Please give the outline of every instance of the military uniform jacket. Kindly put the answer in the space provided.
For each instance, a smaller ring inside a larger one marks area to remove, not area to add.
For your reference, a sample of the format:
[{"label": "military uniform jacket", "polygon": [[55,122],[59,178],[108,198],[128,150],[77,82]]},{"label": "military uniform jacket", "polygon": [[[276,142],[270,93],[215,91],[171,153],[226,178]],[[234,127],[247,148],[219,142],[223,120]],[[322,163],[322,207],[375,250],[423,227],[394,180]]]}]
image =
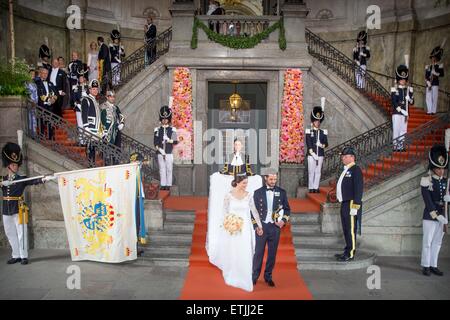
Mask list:
[{"label": "military uniform jacket", "polygon": [[88,85],[77,85],[73,87],[73,99],[75,106],[75,111],[80,112],[81,112],[81,102],[82,98],[88,96],[89,94],[89,90]]},{"label": "military uniform jacket", "polygon": [[[286,223],[289,221],[290,215],[290,207],[288,201],[287,195],[285,190],[275,185],[274,189],[274,193],[272,213],[278,210],[281,205],[284,213],[282,220]],[[254,202],[262,223],[266,220],[268,212],[267,203],[267,199],[266,195],[267,187],[263,186],[254,192]],[[256,222],[252,220],[253,224],[255,228],[257,227]]]},{"label": "military uniform jacket", "polygon": [[[410,100],[408,104],[408,106],[413,105],[414,103],[413,88],[408,86],[400,86],[396,87],[392,87],[391,90],[391,97],[393,109],[393,115],[400,115],[407,116],[408,112],[406,97],[409,95]],[[396,107],[400,107],[404,112],[398,111]]]},{"label": "military uniform jacket", "polygon": [[110,50],[111,59],[111,63],[121,63],[121,61],[125,56],[125,51],[123,46],[122,45],[110,44],[109,50]]},{"label": "military uniform jacket", "polygon": [[[36,179],[18,183],[8,186],[2,186],[3,200],[3,209],[2,211],[3,215],[7,215],[10,216],[14,214],[18,214],[19,210],[19,200],[5,200],[4,197],[20,197],[22,196],[26,186],[31,185],[36,185],[42,183],[42,178],[38,178]],[[19,180],[27,178],[26,176],[21,176],[16,174],[12,180]],[[0,177],[1,180],[4,181],[8,180],[8,176]]]},{"label": "military uniform jacket", "polygon": [[327,136],[328,134],[327,130],[317,129],[317,130],[313,128],[314,129],[306,129],[305,132],[305,138],[308,152],[309,156],[313,152],[317,154],[318,156],[323,157],[324,155],[324,148],[318,147],[317,146],[317,140],[319,137],[319,142],[326,147],[328,146],[328,140]]},{"label": "military uniform jacket", "polygon": [[[162,149],[167,154],[172,154],[173,150],[173,146],[178,143],[176,128],[169,126],[165,127],[161,126],[160,127],[156,127],[154,130],[154,144],[157,149]],[[173,143],[167,143],[169,142],[164,143],[164,133],[166,134],[169,139],[173,140]],[[160,151],[157,152],[161,153]]]},{"label": "military uniform jacket", "polygon": [[363,175],[360,167],[355,164],[348,169],[342,181],[341,186],[342,202],[349,201],[351,202],[350,207],[351,209],[355,209],[359,210],[362,204],[363,186]]},{"label": "military uniform jacket", "polygon": [[101,121],[100,120],[100,110],[97,102],[94,96],[89,95],[81,99],[81,111],[83,126],[84,129],[89,131],[94,134],[98,134],[100,130]]},{"label": "military uniform jacket", "polygon": [[360,64],[361,65],[366,65],[367,63],[367,61],[370,57],[370,49],[368,46],[365,46],[361,47],[354,47],[353,52],[353,59],[354,61],[358,61]]},{"label": "military uniform jacket", "polygon": [[76,61],[71,61],[68,67],[69,78],[70,80],[71,85],[73,85],[77,83],[79,74],[83,69],[83,66],[82,61],[78,60],[74,60]]},{"label": "military uniform jacket", "polygon": [[124,117],[120,111],[119,107],[111,104],[107,101],[102,105],[101,112],[101,121],[103,128],[105,136],[108,142],[114,144],[117,134],[119,130],[118,125],[124,122]]},{"label": "military uniform jacket", "polygon": [[41,60],[41,61],[38,62],[37,65],[39,68],[42,67],[43,67],[48,70],[48,74],[50,74],[52,68],[51,64],[46,63]]},{"label": "military uniform jacket", "polygon": [[444,215],[444,204],[445,204],[443,199],[446,194],[447,190],[447,178],[440,178],[434,174],[433,176],[429,176],[421,178],[421,191],[425,206],[423,214],[423,219],[437,221],[436,219],[433,219],[430,213],[434,211],[439,215]]},{"label": "military uniform jacket", "polygon": [[249,160],[249,155],[244,155],[243,164],[241,165],[232,165],[233,159],[236,155],[234,153],[229,156],[229,161],[226,162],[223,168],[220,172],[220,173],[224,174],[233,175],[237,174],[244,173],[248,176],[253,176],[254,174],[252,171],[251,166]]},{"label": "military uniform jacket", "polygon": [[55,87],[50,81],[46,81],[48,89],[48,91],[46,88],[43,81],[39,78],[36,82],[37,91],[38,95],[38,105],[43,108],[52,111],[53,109],[53,105],[50,105],[49,98],[52,95],[58,96],[58,93]]},{"label": "military uniform jacket", "polygon": [[425,77],[426,81],[430,81],[432,86],[439,86],[439,77],[443,77],[444,75],[444,71],[443,64],[435,64],[433,65],[427,65],[425,68]]}]

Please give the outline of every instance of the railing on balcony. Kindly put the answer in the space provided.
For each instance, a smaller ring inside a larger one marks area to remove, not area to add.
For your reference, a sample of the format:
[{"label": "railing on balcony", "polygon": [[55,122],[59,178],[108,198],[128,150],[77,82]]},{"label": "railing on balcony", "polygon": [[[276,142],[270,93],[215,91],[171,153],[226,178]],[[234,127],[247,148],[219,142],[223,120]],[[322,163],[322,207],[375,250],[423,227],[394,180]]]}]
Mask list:
[{"label": "railing on balcony", "polygon": [[198,16],[199,20],[209,26],[210,29],[220,34],[234,36],[239,36],[250,37],[262,32],[270,27],[269,26],[279,20],[279,18],[272,17],[268,16],[267,17],[257,16],[246,16],[218,15],[216,16],[212,15],[207,16]]},{"label": "railing on balcony", "polygon": [[127,57],[123,59],[122,63],[113,68],[111,72],[112,76],[112,79],[120,79],[118,82],[111,86],[116,90],[128,82],[138,73],[157,60],[163,55],[168,52],[171,39],[172,39],[172,27],[159,34],[155,39],[148,42]]},{"label": "railing on balcony", "polygon": [[[327,68],[333,71],[342,79],[354,88],[360,91],[377,106],[380,111],[388,118],[392,111],[390,107],[390,93],[372,76],[359,67],[356,63],[329,43],[312,32],[307,28],[305,33],[308,46],[308,52],[314,57],[324,64]],[[357,86],[356,77],[357,73],[364,74],[364,84],[361,88]]]},{"label": "railing on balcony", "polygon": [[[108,163],[129,163],[131,153],[138,152],[147,160],[142,169],[144,183],[148,186],[146,196],[149,199],[156,197],[157,193],[157,189],[149,187],[156,184],[159,179],[156,151],[149,147],[122,133],[122,139],[121,148],[104,141],[97,136],[88,131],[78,127],[74,124],[60,117],[49,111],[29,102],[25,111],[23,111],[28,113],[23,118],[28,120],[24,128],[27,136],[39,143],[65,156],[79,164],[85,167],[94,167],[103,166]],[[86,146],[92,146],[96,148],[97,159],[95,163],[88,158],[86,154]],[[54,137],[50,140],[50,129],[55,131]],[[34,120],[30,121],[30,114]]]}]

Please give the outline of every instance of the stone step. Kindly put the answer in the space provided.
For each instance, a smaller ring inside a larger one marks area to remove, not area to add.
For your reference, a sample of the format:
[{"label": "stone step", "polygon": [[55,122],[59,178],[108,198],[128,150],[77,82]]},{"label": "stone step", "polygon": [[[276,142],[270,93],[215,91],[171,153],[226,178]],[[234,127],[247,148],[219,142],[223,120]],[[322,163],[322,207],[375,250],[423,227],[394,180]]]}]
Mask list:
[{"label": "stone step", "polygon": [[143,256],[138,258],[138,263],[148,266],[155,266],[176,267],[189,267],[189,255],[183,254],[162,254],[156,253],[144,252]]},{"label": "stone step", "polygon": [[294,232],[292,233],[293,241],[294,245],[318,245],[323,246],[340,245],[344,246],[344,240],[342,236],[330,235],[323,234],[319,233],[313,233],[309,234]]},{"label": "stone step", "polygon": [[160,245],[165,244],[169,245],[176,244],[191,245],[192,241],[192,234],[188,233],[170,233],[162,231],[149,231],[149,245],[154,244]]},{"label": "stone step", "polygon": [[298,224],[293,224],[291,225],[291,229],[292,233],[299,234],[311,234],[320,233],[321,231],[321,227],[319,223],[300,223]]},{"label": "stone step", "polygon": [[316,256],[308,257],[297,257],[297,269],[300,270],[350,270],[361,269],[366,268],[374,264],[376,260],[376,256],[374,253],[370,253],[362,251],[359,251],[356,255],[354,261],[348,262],[341,262],[337,261],[334,255],[325,257]]},{"label": "stone step", "polygon": [[150,245],[149,247],[145,248],[145,251],[149,254],[156,254],[167,255],[176,254],[189,255],[191,251],[191,249],[190,245],[180,245],[176,244],[170,245],[165,244],[167,245],[160,245],[162,246],[154,245]]},{"label": "stone step", "polygon": [[289,222],[293,225],[304,223],[319,223],[319,214],[317,213],[291,213]]},{"label": "stone step", "polygon": [[343,252],[344,244],[340,245],[337,244],[325,246],[323,245],[306,245],[296,244],[294,245],[295,249],[295,252],[297,257],[312,257],[316,256],[317,257],[332,257],[337,253],[341,253]]},{"label": "stone step", "polygon": [[166,223],[175,222],[194,223],[195,219],[195,213],[191,211],[176,212],[170,211],[165,211],[165,219]]},{"label": "stone step", "polygon": [[192,234],[194,228],[194,224],[193,223],[183,222],[167,222],[167,220],[164,224],[164,231],[166,231],[172,233],[187,233]]}]

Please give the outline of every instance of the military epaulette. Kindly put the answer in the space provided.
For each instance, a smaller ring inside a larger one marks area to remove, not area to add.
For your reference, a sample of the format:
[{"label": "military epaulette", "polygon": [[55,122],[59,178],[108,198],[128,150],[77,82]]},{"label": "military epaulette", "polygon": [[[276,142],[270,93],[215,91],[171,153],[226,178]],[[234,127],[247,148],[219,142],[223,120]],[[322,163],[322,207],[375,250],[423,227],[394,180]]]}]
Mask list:
[{"label": "military epaulette", "polygon": [[109,47],[113,47],[115,45],[111,43],[110,42]]},{"label": "military epaulette", "polygon": [[398,91],[396,87],[391,87],[391,93],[398,93]]},{"label": "military epaulette", "polygon": [[432,185],[431,181],[431,177],[429,176],[425,176],[427,177],[422,177],[420,183],[421,187],[430,187],[430,185]]},{"label": "military epaulette", "polygon": [[324,135],[328,135],[328,130],[327,129],[323,129],[323,131]]},{"label": "military epaulette", "polygon": [[364,47],[367,48],[365,49],[370,51],[370,47],[368,46]]},{"label": "military epaulette", "polygon": [[442,63],[438,65],[440,69],[441,67],[441,70],[444,66],[444,64]]},{"label": "military epaulette", "polygon": [[154,130],[154,132],[158,132],[159,127],[156,127]]},{"label": "military epaulette", "polygon": [[310,134],[311,133],[311,129],[305,129],[305,134]]},{"label": "military epaulette", "polygon": [[358,50],[357,47],[354,47],[353,50],[353,52],[356,52]]},{"label": "military epaulette", "polygon": [[172,132],[177,132],[176,128],[174,127],[172,127]]},{"label": "military epaulette", "polygon": [[430,66],[431,65],[426,65],[425,68],[425,70],[428,70]]}]

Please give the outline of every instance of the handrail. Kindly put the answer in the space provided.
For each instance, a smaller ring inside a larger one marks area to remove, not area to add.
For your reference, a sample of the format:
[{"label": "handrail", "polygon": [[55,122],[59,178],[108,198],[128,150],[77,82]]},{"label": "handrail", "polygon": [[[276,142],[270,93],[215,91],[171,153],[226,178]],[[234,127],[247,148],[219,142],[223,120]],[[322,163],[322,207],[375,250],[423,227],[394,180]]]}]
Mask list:
[{"label": "handrail", "polygon": [[161,33],[154,39],[146,43],[128,56],[122,62],[112,69],[111,73],[113,82],[117,79],[117,83],[111,83],[111,87],[116,90],[128,82],[138,73],[157,60],[169,50],[169,45],[172,38],[172,29],[171,27]]},{"label": "handrail", "polygon": [[[37,105],[28,102],[26,110],[28,114],[33,114],[36,120],[34,129],[29,123],[25,128],[26,135],[41,144],[48,147],[85,167],[95,167],[105,165],[105,159],[113,159],[118,163],[129,163],[132,152],[139,152],[146,159],[148,163],[142,167],[143,177],[145,183],[150,184],[159,180],[157,165],[157,154],[155,150],[145,145],[123,133],[121,135],[122,141],[121,148],[103,140],[94,134],[82,128],[78,127],[74,124]],[[92,146],[96,148],[98,153],[103,158],[94,163],[86,156],[86,146]],[[49,139],[48,127],[55,131],[55,138],[58,135],[64,135],[65,139]],[[23,119],[29,119],[28,115]]]}]

